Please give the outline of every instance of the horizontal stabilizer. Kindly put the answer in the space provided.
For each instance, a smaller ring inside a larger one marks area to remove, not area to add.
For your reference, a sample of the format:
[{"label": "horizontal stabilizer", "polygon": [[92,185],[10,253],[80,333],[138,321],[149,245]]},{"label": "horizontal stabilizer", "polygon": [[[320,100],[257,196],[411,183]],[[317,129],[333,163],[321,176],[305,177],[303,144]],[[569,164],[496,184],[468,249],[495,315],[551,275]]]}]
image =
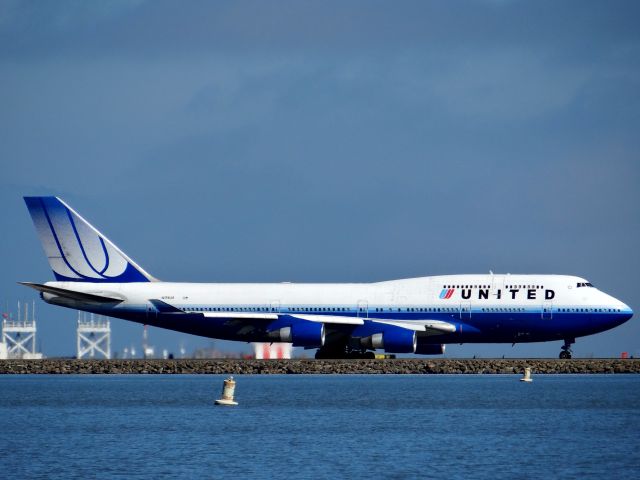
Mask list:
[{"label": "horizontal stabilizer", "polygon": [[46,293],[78,301],[103,304],[116,303],[120,303],[124,301],[123,299],[94,293],[90,293],[80,292],[72,290],[49,286],[44,284],[40,284],[29,282],[17,282],[23,285],[32,288],[41,292]]}]

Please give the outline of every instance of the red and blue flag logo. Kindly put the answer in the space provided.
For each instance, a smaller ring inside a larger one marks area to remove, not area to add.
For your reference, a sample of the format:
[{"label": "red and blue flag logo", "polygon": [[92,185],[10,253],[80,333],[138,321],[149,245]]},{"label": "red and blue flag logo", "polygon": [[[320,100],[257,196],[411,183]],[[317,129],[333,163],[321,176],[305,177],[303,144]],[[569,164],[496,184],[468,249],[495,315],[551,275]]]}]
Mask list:
[{"label": "red and blue flag logo", "polygon": [[455,290],[454,288],[443,288],[439,296],[440,299],[447,299],[451,298]]}]

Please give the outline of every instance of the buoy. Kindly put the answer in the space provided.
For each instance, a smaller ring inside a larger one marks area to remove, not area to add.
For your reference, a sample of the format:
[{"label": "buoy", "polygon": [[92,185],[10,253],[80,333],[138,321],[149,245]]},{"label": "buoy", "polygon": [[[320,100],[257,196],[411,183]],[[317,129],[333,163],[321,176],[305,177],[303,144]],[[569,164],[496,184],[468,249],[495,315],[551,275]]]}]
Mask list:
[{"label": "buoy", "polygon": [[234,400],[235,382],[232,376],[224,380],[223,385],[222,398],[215,401],[215,405],[234,406],[239,405]]},{"label": "buoy", "polygon": [[520,381],[525,382],[532,382],[531,373],[531,369],[530,367],[526,367],[524,371],[524,375],[520,380]]}]

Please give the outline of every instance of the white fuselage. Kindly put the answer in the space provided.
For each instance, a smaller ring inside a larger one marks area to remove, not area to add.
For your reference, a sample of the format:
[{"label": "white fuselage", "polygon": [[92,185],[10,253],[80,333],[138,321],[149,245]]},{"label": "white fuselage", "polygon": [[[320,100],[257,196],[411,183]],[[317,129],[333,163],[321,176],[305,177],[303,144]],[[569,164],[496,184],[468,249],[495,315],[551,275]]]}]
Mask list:
[{"label": "white fuselage", "polygon": [[[46,284],[94,294],[121,298],[125,301],[107,311],[84,305],[84,309],[162,326],[161,316],[149,300],[156,299],[187,313],[203,314],[201,321],[210,324],[207,335],[215,336],[218,328],[221,338],[247,340],[246,334],[237,336],[225,325],[219,325],[219,319],[245,314],[249,317],[267,313],[320,315],[408,321],[431,319],[448,322],[456,326],[456,334],[443,335],[433,341],[451,342],[468,341],[498,342],[527,341],[579,336],[608,329],[629,318],[633,312],[627,305],[592,286],[583,278],[557,275],[490,275],[453,275],[426,277],[371,283],[334,284],[256,283],[213,284],[158,282],[107,284],[68,282],[50,282]],[[172,323],[168,328],[179,329],[179,324]]]}]

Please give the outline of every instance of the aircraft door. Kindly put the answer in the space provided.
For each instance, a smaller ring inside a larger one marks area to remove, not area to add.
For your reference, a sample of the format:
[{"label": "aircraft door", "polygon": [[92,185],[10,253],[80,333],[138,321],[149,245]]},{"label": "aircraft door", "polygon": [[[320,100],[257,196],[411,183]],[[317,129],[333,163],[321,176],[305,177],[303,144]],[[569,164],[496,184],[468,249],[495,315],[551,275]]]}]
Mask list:
[{"label": "aircraft door", "polygon": [[271,303],[270,312],[273,313],[280,313],[280,301],[272,301]]},{"label": "aircraft door", "polygon": [[552,319],[553,311],[552,301],[544,301],[542,307],[541,315],[542,319]]},{"label": "aircraft door", "polygon": [[368,301],[364,300],[360,300],[358,301],[357,310],[357,314],[358,318],[368,318]]},{"label": "aircraft door", "polygon": [[492,293],[494,298],[497,298],[498,294],[498,290],[503,290],[505,282],[505,276],[503,275],[492,275],[491,293]]}]

